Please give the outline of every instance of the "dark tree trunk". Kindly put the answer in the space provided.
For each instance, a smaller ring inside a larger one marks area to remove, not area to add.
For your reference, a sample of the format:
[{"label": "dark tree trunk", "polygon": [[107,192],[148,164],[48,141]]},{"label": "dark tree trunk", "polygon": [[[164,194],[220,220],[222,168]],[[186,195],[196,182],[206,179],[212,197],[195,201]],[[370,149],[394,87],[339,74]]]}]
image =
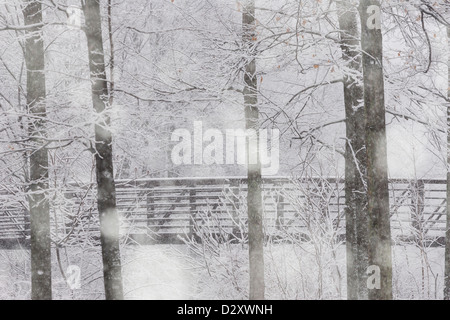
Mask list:
[{"label": "dark tree trunk", "polygon": [[[30,209],[31,249],[31,298],[35,300],[52,300],[51,261],[51,248],[49,203],[46,193],[49,184],[48,163],[48,154],[45,144],[46,131],[45,133],[46,112],[45,99],[46,95],[45,76],[44,46],[41,27],[35,27],[26,30],[25,57],[27,72],[27,108],[30,115],[28,129],[33,149],[29,159],[30,167],[29,203]],[[25,6],[23,10],[25,25],[42,24],[42,10],[40,1],[25,1]]]},{"label": "dark tree trunk", "polygon": [[[369,300],[381,300],[392,299],[392,264],[388,180],[386,136],[385,106],[384,99],[383,52],[381,25],[381,8],[379,0],[361,0],[360,4],[361,30],[361,42],[363,54],[364,101],[367,121],[366,126],[367,184],[369,227],[368,247],[369,259],[369,265],[380,269],[380,288],[373,287],[369,288]],[[377,277],[377,271],[373,272]]]},{"label": "dark tree trunk", "polygon": [[362,67],[359,26],[357,8],[346,1],[338,1],[339,27],[341,31],[341,48],[344,62],[346,66],[354,71],[352,76],[344,75],[344,97],[346,120],[346,135],[347,139],[345,157],[345,188],[346,210],[346,240],[347,262],[347,296],[349,300],[359,300],[368,298],[367,279],[368,258],[367,251],[368,222],[367,209],[367,199],[365,187],[367,159],[365,147],[365,125],[366,121],[363,102],[364,93],[360,77],[355,75],[362,74]]},{"label": "dark tree trunk", "polygon": [[[446,222],[445,247],[445,258],[444,291],[444,300],[450,300],[450,104],[447,107],[447,183]],[[450,99],[450,55],[448,59],[448,98]],[[450,27],[447,27],[448,50],[449,56],[450,54]]]},{"label": "dark tree trunk", "polygon": [[108,90],[106,76],[99,0],[87,0],[83,7],[86,24],[86,31],[89,55],[89,63],[92,86],[92,95],[93,105],[98,117],[95,126],[96,171],[98,194],[98,207],[100,222],[102,253],[104,274],[105,296],[107,300],[123,300],[123,290],[121,268],[121,261],[119,241],[119,220],[116,205],[116,195],[113,165],[112,135],[109,129],[110,119],[107,113],[108,101]]},{"label": "dark tree trunk", "polygon": [[[256,134],[255,139],[248,137],[247,148],[248,170],[248,193],[247,197],[248,215],[249,259],[250,290],[249,297],[252,300],[264,300],[265,292],[264,267],[264,257],[263,253],[264,249],[262,190],[261,167],[259,153],[259,115],[257,93],[256,60],[253,46],[256,39],[256,30],[255,9],[254,0],[248,0],[243,8],[243,42],[246,49],[247,60],[244,71],[245,72],[244,79],[245,84],[244,91],[244,100],[246,123],[247,130],[254,130]],[[251,163],[252,154],[256,156],[257,160],[255,164]]]}]

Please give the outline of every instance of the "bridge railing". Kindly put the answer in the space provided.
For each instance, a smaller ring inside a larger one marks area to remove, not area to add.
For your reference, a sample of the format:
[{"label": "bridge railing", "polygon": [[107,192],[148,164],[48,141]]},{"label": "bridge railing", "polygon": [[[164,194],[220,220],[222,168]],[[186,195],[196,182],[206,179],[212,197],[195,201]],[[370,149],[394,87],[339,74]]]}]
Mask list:
[{"label": "bridge railing", "polygon": [[[121,233],[125,238],[138,241],[145,239],[156,242],[164,241],[171,242],[175,241],[181,236],[192,236],[204,229],[211,233],[219,229],[233,234],[246,232],[246,203],[247,179],[240,177],[224,177],[222,178],[191,178],[169,179],[123,180],[116,181],[118,210],[121,218]],[[282,177],[263,178],[264,216],[265,233],[272,237],[285,233],[298,234],[309,225],[312,217],[320,219],[326,218],[337,234],[343,234],[345,230],[345,206],[344,181],[331,177],[327,179],[317,178],[297,179]],[[445,230],[446,180],[410,180],[392,179],[389,186],[392,232],[394,239],[403,239],[436,238],[443,237]],[[52,239],[56,245],[77,245],[80,241],[97,243],[99,238],[98,218],[96,203],[96,190],[94,184],[79,185],[71,184],[62,189],[53,190],[50,197],[52,206]],[[27,239],[29,235],[28,210],[26,200],[7,192],[0,192],[0,241],[5,240],[11,241]]]}]

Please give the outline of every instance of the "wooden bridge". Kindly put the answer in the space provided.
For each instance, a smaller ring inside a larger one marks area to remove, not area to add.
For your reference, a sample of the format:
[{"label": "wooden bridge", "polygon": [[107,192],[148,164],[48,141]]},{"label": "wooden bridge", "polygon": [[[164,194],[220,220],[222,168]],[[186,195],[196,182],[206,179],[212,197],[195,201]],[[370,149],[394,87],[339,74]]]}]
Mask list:
[{"label": "wooden bridge", "polygon": [[[145,244],[166,243],[178,243],[188,238],[200,240],[205,236],[224,241],[245,241],[247,233],[246,212],[247,179],[240,177],[217,178],[178,178],[117,181],[117,203],[121,221],[120,232],[124,242]],[[271,177],[263,179],[264,217],[264,230],[267,237],[277,241],[292,238],[310,239],[316,233],[341,239],[345,233],[344,208],[344,181],[335,179]],[[390,181],[390,197],[392,234],[395,241],[426,241],[427,245],[441,245],[445,231],[446,180],[405,180],[395,179]],[[51,201],[52,241],[55,246],[74,246],[82,244],[99,245],[99,230],[95,184],[80,185],[71,184],[62,189],[49,191]],[[29,239],[28,204],[24,195],[18,192],[0,190],[0,247],[9,248],[28,245]]]}]

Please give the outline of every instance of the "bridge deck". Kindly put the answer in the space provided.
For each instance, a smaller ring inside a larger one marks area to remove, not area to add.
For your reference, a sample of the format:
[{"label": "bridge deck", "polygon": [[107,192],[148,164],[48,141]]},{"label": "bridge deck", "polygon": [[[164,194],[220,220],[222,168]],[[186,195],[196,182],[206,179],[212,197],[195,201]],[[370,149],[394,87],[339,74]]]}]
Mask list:
[{"label": "bridge deck", "polygon": [[[205,178],[157,179],[126,181],[122,180],[116,181],[117,189],[117,205],[121,220],[121,233],[124,240],[151,243],[180,241],[180,237],[200,236],[206,233],[229,239],[246,236],[246,178],[231,177],[229,178]],[[264,223],[266,235],[274,238],[286,235],[307,235],[320,223],[325,225],[338,235],[343,235],[345,226],[344,211],[345,205],[343,181],[332,179],[295,179],[280,177],[264,178],[263,185],[264,209]],[[445,234],[446,180],[390,180],[390,194],[392,230],[394,239],[441,239]],[[52,190],[52,240],[55,245],[66,246],[76,245],[82,242],[98,243],[99,233],[95,186],[91,184],[82,186],[71,184],[63,190]],[[29,228],[27,203],[24,196],[0,190],[0,246],[15,244],[25,245],[29,238]]]}]

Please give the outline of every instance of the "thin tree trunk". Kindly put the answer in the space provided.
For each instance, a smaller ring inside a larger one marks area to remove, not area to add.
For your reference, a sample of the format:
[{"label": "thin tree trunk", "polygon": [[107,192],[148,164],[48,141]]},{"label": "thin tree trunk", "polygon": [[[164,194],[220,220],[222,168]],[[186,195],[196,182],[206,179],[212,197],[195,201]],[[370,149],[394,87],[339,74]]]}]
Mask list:
[{"label": "thin tree trunk", "polygon": [[[35,27],[26,30],[25,57],[27,72],[27,108],[30,115],[28,132],[33,146],[33,150],[30,156],[30,179],[29,194],[31,242],[31,299],[36,300],[52,300],[51,262],[50,211],[48,198],[45,193],[49,186],[48,161],[48,153],[43,139],[46,135],[45,128],[46,114],[45,97],[46,99],[44,46],[41,27]],[[42,9],[40,1],[27,0],[23,12],[25,25],[42,24]]]},{"label": "thin tree trunk", "polygon": [[[446,221],[445,248],[445,263],[444,286],[444,300],[450,300],[450,104],[447,107],[447,188]],[[448,59],[448,97],[450,100],[450,27],[447,27],[448,51],[449,56]]]},{"label": "thin tree trunk", "polygon": [[[264,248],[263,220],[262,197],[262,189],[261,167],[259,153],[259,115],[257,93],[256,60],[254,50],[254,43],[256,40],[256,32],[255,7],[254,0],[247,0],[243,8],[242,22],[243,26],[243,42],[246,49],[247,57],[244,79],[245,84],[244,91],[244,99],[246,123],[247,130],[254,130],[257,136],[253,139],[249,136],[247,144],[248,174],[248,191],[247,200],[248,212],[249,264],[250,286],[249,298],[252,300],[264,300],[265,292],[264,267],[264,257],[263,252]],[[254,155],[256,155],[257,163],[250,163]]]},{"label": "thin tree trunk", "polygon": [[121,261],[119,241],[119,222],[116,204],[116,195],[113,165],[112,135],[109,129],[110,119],[107,113],[108,95],[101,24],[101,18],[99,0],[87,0],[83,7],[86,24],[86,31],[89,54],[89,63],[92,86],[92,94],[93,106],[98,116],[95,126],[96,171],[98,194],[98,208],[100,220],[101,241],[104,275],[105,296],[107,300],[123,300],[123,290],[121,268]]},{"label": "thin tree trunk", "polygon": [[108,0],[107,4],[108,24],[108,32],[110,48],[110,58],[109,62],[110,70],[110,75],[109,98],[109,105],[112,105],[114,101],[115,79],[114,80],[115,66],[115,48],[113,39],[112,18],[112,0]]},{"label": "thin tree trunk", "polygon": [[368,251],[369,255],[369,265],[375,267],[374,276],[377,277],[379,267],[380,287],[374,286],[369,287],[369,300],[381,300],[392,299],[392,264],[388,180],[386,133],[385,108],[384,98],[383,53],[381,26],[381,8],[379,0],[361,0],[360,5],[361,27],[361,40],[363,55],[364,101],[367,121],[366,126],[367,178],[368,209],[369,223]]},{"label": "thin tree trunk", "polygon": [[[365,115],[363,102],[364,92],[360,79],[356,76],[344,75],[344,99],[346,118],[346,135],[347,139],[345,157],[345,188],[346,210],[346,240],[347,262],[347,296],[349,300],[368,299],[367,282],[367,276],[366,272],[368,267],[367,242],[368,225],[367,208],[367,199],[365,186],[367,159],[365,148]],[[362,63],[360,51],[360,37],[357,14],[357,8],[353,6],[347,1],[338,1],[339,27],[341,31],[341,48],[344,62],[347,67],[354,70],[353,74],[362,74]]]}]

